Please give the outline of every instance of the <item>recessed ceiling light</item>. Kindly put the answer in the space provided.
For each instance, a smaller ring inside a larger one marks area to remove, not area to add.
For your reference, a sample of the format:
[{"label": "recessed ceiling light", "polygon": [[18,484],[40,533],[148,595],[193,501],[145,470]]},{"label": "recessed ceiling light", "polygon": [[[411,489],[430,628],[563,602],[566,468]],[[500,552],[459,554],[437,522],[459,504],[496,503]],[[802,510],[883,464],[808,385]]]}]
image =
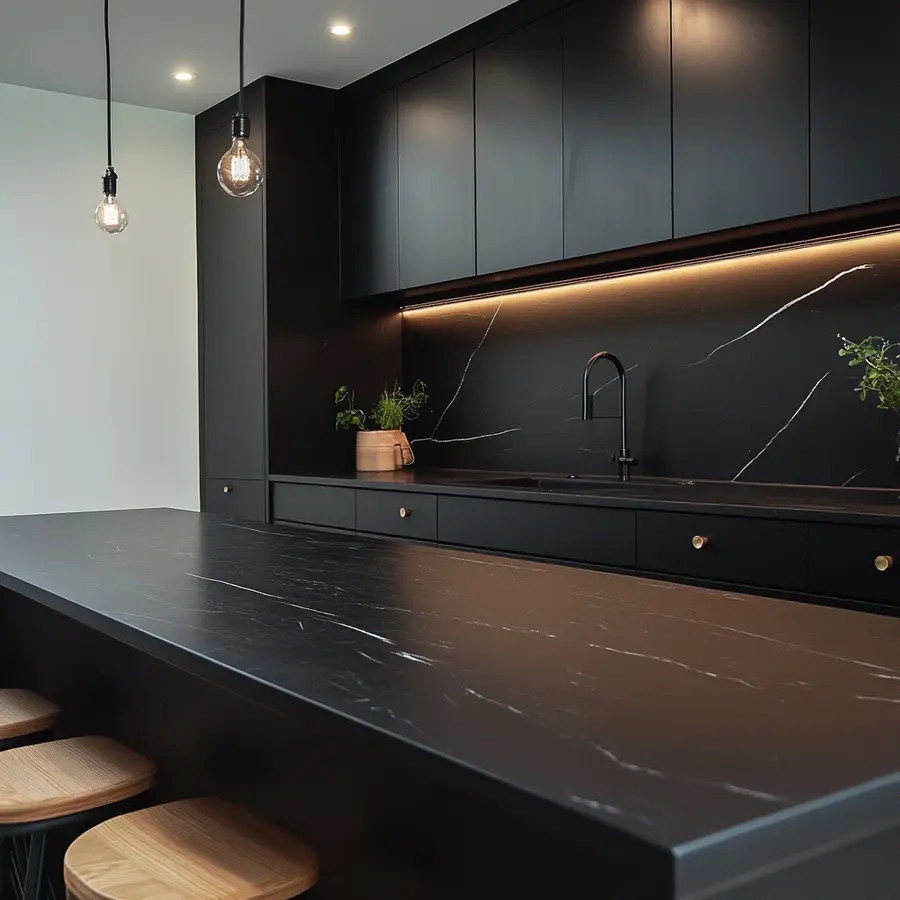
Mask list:
[{"label": "recessed ceiling light", "polygon": [[185,71],[177,71],[173,73],[173,77],[176,81],[183,82],[191,82],[196,81],[198,77],[196,73]]},{"label": "recessed ceiling light", "polygon": [[352,32],[352,27],[345,23],[334,23],[328,27],[328,31],[334,36],[341,37],[349,36]]}]

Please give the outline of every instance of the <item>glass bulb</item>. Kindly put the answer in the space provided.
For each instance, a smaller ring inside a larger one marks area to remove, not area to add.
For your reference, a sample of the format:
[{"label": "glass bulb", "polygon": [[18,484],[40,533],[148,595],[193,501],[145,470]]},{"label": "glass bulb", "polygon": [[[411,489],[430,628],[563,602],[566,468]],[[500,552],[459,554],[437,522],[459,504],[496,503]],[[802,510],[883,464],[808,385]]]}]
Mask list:
[{"label": "glass bulb", "polygon": [[128,223],[128,216],[123,206],[119,203],[115,194],[105,194],[103,199],[96,209],[94,219],[99,228],[108,234],[116,235],[124,231]]},{"label": "glass bulb", "polygon": [[244,197],[252,195],[263,183],[264,175],[261,162],[257,155],[247,147],[245,139],[235,136],[230,150],[221,159],[217,168],[217,175],[219,183],[225,192],[234,197]]}]

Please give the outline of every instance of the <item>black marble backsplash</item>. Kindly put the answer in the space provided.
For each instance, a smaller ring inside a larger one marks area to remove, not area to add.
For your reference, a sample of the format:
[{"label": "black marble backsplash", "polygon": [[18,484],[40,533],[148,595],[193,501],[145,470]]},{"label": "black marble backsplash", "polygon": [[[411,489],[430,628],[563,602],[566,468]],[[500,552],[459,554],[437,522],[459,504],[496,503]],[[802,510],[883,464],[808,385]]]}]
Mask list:
[{"label": "black marble backsplash", "polygon": [[[900,465],[895,461],[900,416],[877,408],[872,398],[863,404],[854,390],[859,373],[838,356],[840,333],[856,341],[874,333],[900,341],[900,232],[696,265],[405,312],[403,318],[403,364],[405,379],[423,378],[430,392],[429,410],[408,427],[421,466],[614,474],[608,455],[618,447],[618,421],[581,422],[581,377],[586,360],[604,348],[620,356],[628,370],[630,446],[639,463],[635,475],[867,487],[900,486]],[[594,371],[595,414],[616,415],[618,399],[612,366],[600,362]]]}]

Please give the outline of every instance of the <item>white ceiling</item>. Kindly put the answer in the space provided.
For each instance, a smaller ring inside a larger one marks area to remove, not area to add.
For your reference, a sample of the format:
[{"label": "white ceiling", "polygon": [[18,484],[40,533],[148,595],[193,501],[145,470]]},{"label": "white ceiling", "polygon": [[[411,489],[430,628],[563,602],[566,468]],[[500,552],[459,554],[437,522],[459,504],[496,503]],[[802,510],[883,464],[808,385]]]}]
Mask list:
[{"label": "white ceiling", "polygon": [[[344,86],[508,4],[512,0],[247,0],[247,82],[267,74],[331,87]],[[237,90],[238,0],[111,0],[111,27],[113,47],[113,94],[116,101],[197,114]],[[94,97],[104,96],[103,0],[0,0],[0,82]],[[349,21],[355,28],[352,36],[338,41],[326,31],[330,21]],[[186,85],[175,83],[170,74],[179,68],[198,72],[199,81]]]}]

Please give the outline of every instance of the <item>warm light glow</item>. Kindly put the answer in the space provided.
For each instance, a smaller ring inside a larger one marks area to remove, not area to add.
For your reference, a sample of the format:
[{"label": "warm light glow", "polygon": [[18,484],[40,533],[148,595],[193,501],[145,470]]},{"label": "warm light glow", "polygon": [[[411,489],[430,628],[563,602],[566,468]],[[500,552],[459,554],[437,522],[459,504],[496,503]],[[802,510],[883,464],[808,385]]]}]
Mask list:
[{"label": "warm light glow", "polygon": [[329,26],[328,30],[333,36],[342,37],[349,36],[352,32],[352,27],[345,23],[335,23]]},{"label": "warm light glow", "polygon": [[233,155],[230,161],[231,177],[233,182],[246,182],[250,180],[251,168],[250,160],[242,145],[238,154]]},{"label": "warm light glow", "polygon": [[[453,300],[419,304],[402,308],[402,316],[452,314],[461,305],[471,308],[480,303],[495,306],[498,299],[505,297],[514,302],[548,302],[558,298],[596,300],[600,290],[612,301],[626,285],[633,291],[634,279],[644,279],[648,292],[661,281],[671,284],[674,279],[694,283],[705,271],[712,276],[717,269],[730,268],[736,277],[751,279],[759,276],[760,271],[790,262],[798,265],[824,262],[831,254],[852,255],[858,263],[867,263],[866,252],[875,253],[900,242],[900,230],[893,228],[878,231],[852,234],[805,243],[737,253],[592,277],[581,278],[542,286],[502,291],[487,291]],[[844,263],[836,260],[839,267]]]},{"label": "warm light glow", "polygon": [[198,76],[195,73],[187,71],[177,71],[173,73],[173,78],[177,81],[186,83],[196,81]]}]

